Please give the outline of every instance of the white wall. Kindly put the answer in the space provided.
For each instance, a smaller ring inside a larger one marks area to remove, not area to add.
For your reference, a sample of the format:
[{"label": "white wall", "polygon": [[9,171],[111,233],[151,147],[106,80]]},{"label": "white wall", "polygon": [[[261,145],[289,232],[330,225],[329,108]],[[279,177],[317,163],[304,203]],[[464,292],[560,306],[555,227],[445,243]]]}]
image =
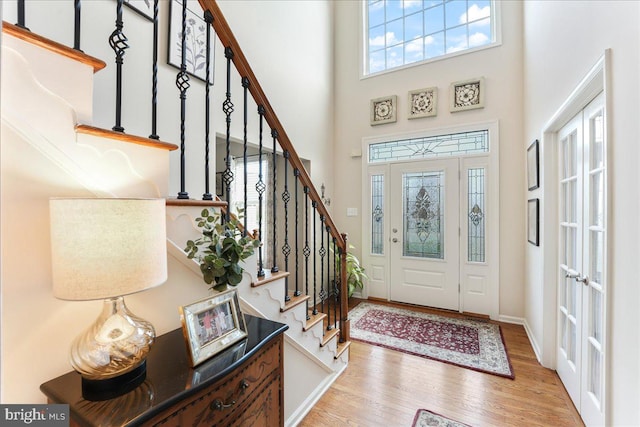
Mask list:
[{"label": "white wall", "polygon": [[[346,217],[346,207],[359,207],[362,195],[361,178],[363,159],[350,157],[351,151],[361,149],[362,138],[442,128],[478,122],[499,121],[500,137],[500,315],[524,317],[523,280],[524,254],[524,206],[523,202],[524,156],[522,145],[522,4],[518,2],[505,2],[501,3],[502,21],[502,45],[497,47],[388,73],[360,80],[360,2],[335,2],[336,18],[335,75],[335,181],[343,185],[336,185],[334,194],[330,194],[338,226],[349,234],[349,241],[356,246],[357,255],[362,250],[361,211],[357,217]],[[485,109],[454,113],[449,113],[448,98],[450,82],[485,76],[486,92]],[[407,91],[431,86],[438,86],[438,117],[407,120]],[[398,96],[398,118],[396,123],[372,127],[369,123],[369,99],[394,94]]]},{"label": "white wall", "polygon": [[[65,302],[56,300],[51,293],[48,217],[48,198],[52,196],[91,196],[86,190],[63,171],[54,167],[18,135],[3,126],[1,194],[2,242],[2,367],[0,399],[3,403],[45,402],[38,385],[72,369],[67,361],[71,340],[94,320],[100,309],[100,302]],[[311,158],[315,182],[329,181],[331,176],[332,78],[332,59],[331,4],[322,2],[222,2],[221,6],[275,109],[302,157]],[[145,136],[150,133],[150,82],[137,81],[151,66],[150,42],[152,26],[125,7],[125,32],[132,47],[125,55],[125,72],[134,75],[124,79],[128,100],[123,107],[123,125],[127,132]],[[113,54],[105,40],[113,29],[115,17],[115,1],[83,1],[83,51],[106,61],[108,67],[95,75],[94,125],[110,129],[114,124],[113,89],[115,78]],[[208,288],[180,264],[169,257],[169,281],[164,286],[126,298],[131,310],[154,324],[159,334],[179,327],[178,307],[204,297]],[[168,2],[160,1],[160,44],[159,57],[160,111],[158,133],[163,141],[179,144],[179,95],[175,83],[176,69],[166,65]],[[192,79],[188,93],[187,154],[187,190],[193,198],[199,198],[204,190],[202,158],[204,151],[203,120],[204,84]],[[33,31],[71,46],[72,2],[30,0],[27,4],[27,25]],[[218,74],[214,85],[212,143],[216,132],[225,133],[224,118],[220,108],[224,90],[224,79]],[[233,137],[242,138],[242,89],[236,75],[233,92],[235,105]],[[171,154],[170,197],[178,192],[179,152]],[[15,2],[5,0],[2,4],[4,20],[15,23]],[[218,44],[216,51],[216,70],[224,70],[224,57]],[[256,131],[248,137],[257,143]],[[268,129],[264,136],[271,141]],[[251,120],[257,124],[257,113]]]},{"label": "white wall", "polygon": [[[608,374],[609,400],[607,425],[640,425],[640,408],[637,403],[640,392],[640,339],[638,332],[640,292],[636,282],[640,231],[637,219],[639,206],[638,173],[637,165],[640,155],[638,144],[640,136],[638,115],[640,39],[640,3],[621,1],[561,2],[531,1],[524,4],[524,138],[520,143],[522,149],[534,139],[539,138],[546,122],[550,119],[607,48],[611,48],[611,104],[607,114],[611,124],[608,155],[610,156],[609,277]],[[535,340],[542,348],[544,360],[553,360],[556,331],[543,328],[544,320],[555,314],[555,306],[545,306],[542,289],[550,284],[543,282],[542,267],[545,250],[554,242],[542,242],[540,247],[526,246],[527,272],[525,283],[526,319]],[[536,194],[543,204],[555,202],[546,199],[540,189]]]}]

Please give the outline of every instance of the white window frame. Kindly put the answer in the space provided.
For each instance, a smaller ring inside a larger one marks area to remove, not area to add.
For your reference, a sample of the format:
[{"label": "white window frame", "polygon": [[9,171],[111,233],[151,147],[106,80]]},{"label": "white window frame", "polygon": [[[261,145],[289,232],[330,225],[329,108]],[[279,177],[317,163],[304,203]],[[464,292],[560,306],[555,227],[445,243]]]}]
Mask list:
[{"label": "white window frame", "polygon": [[495,39],[492,43],[446,54],[439,56],[418,61],[373,73],[368,73],[368,29],[367,0],[362,0],[360,10],[359,30],[360,38],[359,48],[360,66],[360,80],[365,79],[398,71],[429,63],[447,59],[480,51],[493,48],[502,45],[501,2],[496,0],[491,0],[493,13],[491,17]]}]

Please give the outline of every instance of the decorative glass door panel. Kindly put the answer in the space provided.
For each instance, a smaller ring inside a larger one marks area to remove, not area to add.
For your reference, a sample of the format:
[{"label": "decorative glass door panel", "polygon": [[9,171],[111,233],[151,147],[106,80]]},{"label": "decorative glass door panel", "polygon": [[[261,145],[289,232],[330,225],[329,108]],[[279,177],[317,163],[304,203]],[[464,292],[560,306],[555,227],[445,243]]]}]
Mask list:
[{"label": "decorative glass door panel", "polygon": [[444,259],[444,171],[429,172],[403,173],[403,256],[414,257]]}]

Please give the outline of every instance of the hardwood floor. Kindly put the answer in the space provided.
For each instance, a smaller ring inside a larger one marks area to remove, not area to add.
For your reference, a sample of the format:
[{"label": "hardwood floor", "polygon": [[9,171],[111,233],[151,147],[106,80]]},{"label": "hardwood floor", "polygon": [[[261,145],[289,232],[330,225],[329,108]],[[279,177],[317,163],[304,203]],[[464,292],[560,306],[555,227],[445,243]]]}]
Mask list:
[{"label": "hardwood floor", "polygon": [[[422,408],[473,426],[584,426],[580,418],[555,371],[544,368],[537,361],[523,327],[511,324],[499,323],[501,327],[515,376],[512,380],[459,367],[355,341],[351,344],[349,366],[298,426],[305,427],[372,426],[411,426],[417,410]],[[460,316],[459,314],[397,304],[389,304],[422,311],[452,316]]]}]

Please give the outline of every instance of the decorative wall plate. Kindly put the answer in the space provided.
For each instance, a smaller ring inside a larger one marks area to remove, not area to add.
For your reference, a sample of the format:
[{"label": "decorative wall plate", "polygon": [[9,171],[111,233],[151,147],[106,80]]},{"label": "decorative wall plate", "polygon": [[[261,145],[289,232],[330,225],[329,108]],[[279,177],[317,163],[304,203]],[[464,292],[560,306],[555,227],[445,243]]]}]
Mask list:
[{"label": "decorative wall plate", "polygon": [[484,107],[484,95],[485,90],[484,83],[484,77],[474,79],[455,82],[450,85],[450,111],[455,112],[473,109],[482,108]]},{"label": "decorative wall plate", "polygon": [[409,113],[408,118],[411,119],[434,116],[437,116],[437,87],[429,87],[431,88],[426,88],[409,91],[408,95],[409,107]]},{"label": "decorative wall plate", "polygon": [[397,106],[397,99],[396,95],[389,96],[373,99],[371,101],[370,110],[370,124],[373,125],[396,122],[397,118],[396,116]]}]

